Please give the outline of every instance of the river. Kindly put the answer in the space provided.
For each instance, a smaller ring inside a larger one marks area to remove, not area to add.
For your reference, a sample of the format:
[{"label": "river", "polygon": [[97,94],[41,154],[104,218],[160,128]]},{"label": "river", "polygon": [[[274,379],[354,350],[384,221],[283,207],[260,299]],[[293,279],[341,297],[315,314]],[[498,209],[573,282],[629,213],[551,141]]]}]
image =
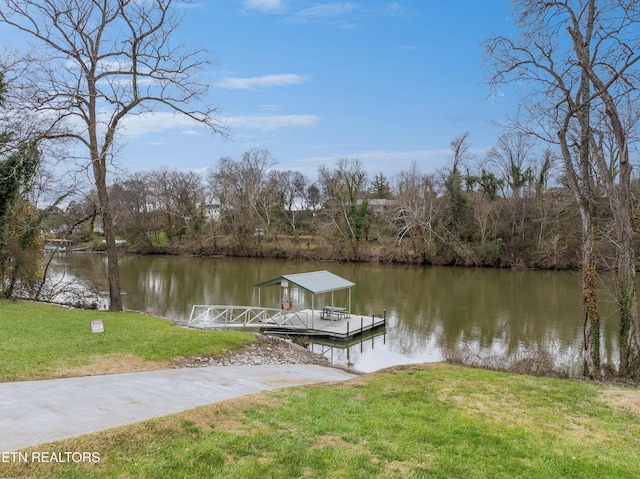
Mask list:
[{"label": "river", "polygon": [[[329,357],[335,364],[348,365],[367,372],[401,364],[442,361],[444,350],[455,348],[484,357],[524,355],[536,350],[551,354],[560,368],[569,370],[578,365],[583,342],[579,274],[562,271],[530,271],[386,265],[355,263],[308,262],[262,259],[159,256],[125,256],[120,263],[124,307],[173,319],[187,319],[194,304],[258,305],[254,284],[285,274],[322,270],[327,270],[356,283],[352,291],[351,312],[365,315],[387,315],[388,327],[376,335],[349,342],[313,342],[310,348]],[[94,284],[102,291],[106,291],[106,259],[102,254],[73,252],[60,255],[54,263],[56,275],[65,269],[70,276]],[[602,340],[605,362],[615,362],[617,354],[617,318],[615,304],[603,290],[600,302],[603,323]],[[263,288],[261,302],[263,306],[280,304],[278,288]]]}]

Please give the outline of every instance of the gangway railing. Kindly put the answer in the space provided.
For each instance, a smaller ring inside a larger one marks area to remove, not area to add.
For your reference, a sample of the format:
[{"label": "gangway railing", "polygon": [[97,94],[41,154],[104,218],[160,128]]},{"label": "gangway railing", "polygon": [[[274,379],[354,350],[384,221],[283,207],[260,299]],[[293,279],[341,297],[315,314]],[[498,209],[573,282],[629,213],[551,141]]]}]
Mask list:
[{"label": "gangway railing", "polygon": [[271,327],[305,329],[311,329],[313,318],[309,322],[309,315],[303,311],[291,311],[273,308],[246,306],[222,305],[194,305],[187,326],[205,328],[212,328],[240,326],[247,327]]}]

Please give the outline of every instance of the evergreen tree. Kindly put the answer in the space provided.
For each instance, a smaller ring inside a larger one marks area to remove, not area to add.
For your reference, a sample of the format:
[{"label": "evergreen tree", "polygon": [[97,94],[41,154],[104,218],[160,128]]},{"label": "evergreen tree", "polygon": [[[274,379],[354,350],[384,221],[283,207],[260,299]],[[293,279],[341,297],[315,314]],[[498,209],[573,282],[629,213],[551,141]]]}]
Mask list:
[{"label": "evergreen tree", "polygon": [[[12,145],[12,133],[4,130],[0,135],[0,294],[7,298],[12,296],[18,281],[33,279],[37,274],[37,260],[40,256],[40,249],[37,244],[38,230],[41,218],[28,203],[26,196],[40,162],[40,154],[35,141],[30,141],[17,146]],[[0,108],[2,105],[2,98],[5,88],[0,74]]]}]

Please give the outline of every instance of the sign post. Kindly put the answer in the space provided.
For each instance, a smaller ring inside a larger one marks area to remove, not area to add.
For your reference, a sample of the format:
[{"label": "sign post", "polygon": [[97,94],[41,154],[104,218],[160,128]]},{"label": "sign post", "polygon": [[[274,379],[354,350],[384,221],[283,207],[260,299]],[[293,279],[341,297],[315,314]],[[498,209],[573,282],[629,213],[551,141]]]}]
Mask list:
[{"label": "sign post", "polygon": [[92,333],[103,333],[104,331],[104,325],[102,320],[92,320],[91,323]]}]

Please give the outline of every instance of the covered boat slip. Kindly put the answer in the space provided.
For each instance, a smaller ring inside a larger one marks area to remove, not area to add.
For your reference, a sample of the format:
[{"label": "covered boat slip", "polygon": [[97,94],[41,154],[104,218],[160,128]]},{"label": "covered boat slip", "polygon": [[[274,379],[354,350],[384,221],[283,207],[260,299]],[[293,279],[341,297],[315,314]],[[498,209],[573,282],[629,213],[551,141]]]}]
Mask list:
[{"label": "covered boat slip", "polygon": [[[330,303],[323,306],[321,315],[331,317],[335,314],[339,316],[349,317],[351,307],[351,288],[356,284],[341,277],[327,271],[318,271],[314,272],[284,275],[254,285],[254,288],[258,288],[258,305],[261,306],[261,290],[263,287],[278,286],[282,287],[282,295],[281,308],[287,310],[292,306],[292,301],[289,296],[288,289],[291,283],[301,290],[311,293],[311,310],[312,314],[316,311],[318,304],[316,300],[316,295],[322,294],[331,293],[331,299]],[[334,292],[344,290],[348,290],[348,303],[347,307],[337,307],[334,303]],[[298,306],[303,302],[298,298]]]},{"label": "covered boat slip", "polygon": [[[188,325],[197,328],[255,328],[271,332],[320,336],[335,339],[347,339],[385,325],[384,314],[378,317],[351,314],[351,288],[356,284],[327,271],[317,271],[306,273],[284,275],[254,285],[258,290],[258,306],[202,305],[193,306]],[[263,287],[281,286],[280,305],[280,309],[262,307],[260,291]],[[336,305],[334,292],[348,289],[347,305]],[[302,290],[311,294],[311,307],[303,307]],[[291,284],[298,290],[297,298],[292,299],[288,292]],[[330,293],[330,301],[325,299]]]}]

